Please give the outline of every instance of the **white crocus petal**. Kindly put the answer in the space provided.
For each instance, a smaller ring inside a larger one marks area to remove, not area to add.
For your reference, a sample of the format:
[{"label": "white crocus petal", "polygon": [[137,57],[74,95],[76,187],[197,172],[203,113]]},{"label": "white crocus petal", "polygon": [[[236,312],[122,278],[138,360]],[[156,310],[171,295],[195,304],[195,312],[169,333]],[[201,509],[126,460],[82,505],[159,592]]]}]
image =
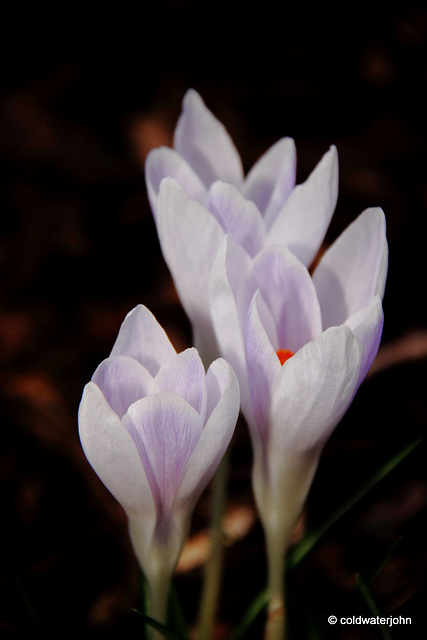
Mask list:
[{"label": "white crocus petal", "polygon": [[369,305],[349,318],[345,323],[352,331],[356,337],[360,340],[363,345],[363,355],[357,387],[361,384],[368,373],[371,366],[378,351],[381,339],[384,318],[380,296],[376,296],[370,301]]},{"label": "white crocus petal", "polygon": [[130,312],[127,315],[121,326],[118,336],[111,352],[109,356],[118,356],[123,355],[131,357],[138,361],[154,376],[162,365],[176,355],[176,352],[163,329],[159,324],[153,314],[144,305],[139,305]]},{"label": "white crocus petal", "polygon": [[137,449],[133,440],[117,415],[108,404],[98,386],[94,382],[90,382],[85,386],[79,409],[79,435],[84,452],[91,465],[104,484],[128,513],[146,513],[147,537],[151,537],[154,526],[154,517],[155,509],[150,487],[139,457]]},{"label": "white crocus petal", "polygon": [[167,527],[169,518],[178,487],[185,473],[187,465],[202,431],[203,423],[199,414],[188,402],[173,392],[165,391],[142,399],[131,405],[123,418],[123,423],[128,430],[134,441],[148,480],[157,510],[159,535],[162,536],[164,526]]},{"label": "white crocus petal", "polygon": [[243,338],[243,328],[246,316],[247,308],[245,301],[240,305],[240,292],[241,286],[245,281],[251,262],[248,254],[227,235],[223,240],[212,267],[210,286],[211,312],[213,325],[221,353],[233,367],[239,381],[240,386],[242,407],[247,416],[250,409],[250,396],[248,387],[245,348]]},{"label": "white crocus petal", "polygon": [[346,325],[327,330],[300,350],[286,362],[273,382],[271,393],[269,456],[272,474],[280,474],[280,452],[290,447],[296,452],[302,452],[322,447],[348,408],[354,396],[363,355],[363,345]]},{"label": "white crocus petal", "polygon": [[336,147],[332,146],[312,172],[305,182],[295,187],[284,205],[277,215],[276,219],[270,229],[267,239],[268,244],[280,243],[286,245],[300,260],[308,268],[320,247],[327,230],[336,205],[338,194],[338,160]]},{"label": "white crocus petal", "polygon": [[280,371],[281,365],[276,352],[278,348],[278,340],[273,319],[258,290],[254,296],[249,310],[245,332],[245,337],[247,365],[251,403],[251,415],[247,416],[247,412],[244,412],[251,430],[255,451],[260,446],[264,448],[268,437],[269,410],[270,400],[270,392],[274,379]]},{"label": "white crocus petal", "polygon": [[224,455],[232,437],[239,411],[240,401],[239,386],[234,371],[224,359],[220,358],[211,363],[206,376],[206,382],[208,394],[208,418],[188,465],[177,496],[177,505],[194,504],[207,484],[210,480]]},{"label": "white crocus petal", "polygon": [[279,341],[278,349],[286,349],[295,352],[322,331],[320,308],[315,289],[311,277],[306,268],[285,246],[275,245],[267,248],[258,255],[253,262],[252,270],[247,285],[253,291],[259,289],[274,319]]},{"label": "white crocus petal", "polygon": [[240,157],[231,138],[222,123],[208,110],[199,94],[193,90],[188,90],[183,101],[183,109],[176,127],[174,137],[174,146],[178,152],[199,175],[206,187],[218,179],[240,185],[243,179],[243,171]]},{"label": "white crocus petal", "polygon": [[254,202],[263,214],[265,225],[268,230],[274,221],[279,211],[288,198],[295,185],[296,175],[296,152],[294,140],[290,138],[283,138],[274,144],[254,165],[247,176],[242,190],[244,197]]},{"label": "white crocus petal", "polygon": [[185,399],[200,414],[203,420],[206,410],[207,397],[205,379],[205,371],[199,355],[195,348],[189,348],[179,354],[169,362],[165,363],[159,371],[154,380],[153,386],[151,390],[151,394],[157,393],[161,391],[173,391]]},{"label": "white crocus petal", "polygon": [[261,215],[256,205],[249,200],[245,199],[235,186],[224,182],[217,181],[210,188],[207,201],[207,208],[218,221],[226,232],[231,234],[236,242],[239,244],[252,256],[256,255],[261,249],[265,240],[265,226]]},{"label": "white crocus petal", "polygon": [[[253,474],[253,484],[256,501],[265,530],[270,563],[277,562],[280,566],[295,523],[302,509],[312,481],[323,445],[348,408],[355,393],[363,350],[361,343],[346,326],[330,329],[306,345],[283,365],[271,384],[269,428],[264,449],[255,450]],[[287,506],[283,509],[277,508],[280,503]]]},{"label": "white crocus petal", "polygon": [[101,390],[105,398],[110,406],[120,418],[124,415],[131,404],[149,393],[153,383],[153,378],[146,368],[136,360],[127,356],[114,356],[108,358],[101,363],[95,371],[92,377],[92,381],[96,383]]},{"label": "white crocus petal", "polygon": [[158,203],[158,225],[159,237],[164,257],[173,277],[177,291],[187,314],[193,326],[195,347],[196,345],[204,362],[208,361],[212,354],[218,355],[210,314],[209,285],[212,264],[225,233],[213,216],[203,207],[189,197],[181,186],[171,178],[167,178],[162,181]]},{"label": "white crocus petal", "polygon": [[196,172],[190,166],[179,154],[176,150],[166,147],[160,147],[150,151],[146,158],[145,171],[148,198],[154,215],[156,217],[158,195],[162,179],[169,176],[177,180],[187,192],[189,196],[203,204],[206,201],[207,191]]},{"label": "white crocus petal", "polygon": [[317,292],[322,312],[322,320],[324,328],[344,323],[348,317],[367,306],[374,295],[383,294],[385,284],[387,257],[387,247],[385,221],[384,213],[379,207],[366,210],[354,221],[343,232],[323,256],[313,275],[313,279]]}]

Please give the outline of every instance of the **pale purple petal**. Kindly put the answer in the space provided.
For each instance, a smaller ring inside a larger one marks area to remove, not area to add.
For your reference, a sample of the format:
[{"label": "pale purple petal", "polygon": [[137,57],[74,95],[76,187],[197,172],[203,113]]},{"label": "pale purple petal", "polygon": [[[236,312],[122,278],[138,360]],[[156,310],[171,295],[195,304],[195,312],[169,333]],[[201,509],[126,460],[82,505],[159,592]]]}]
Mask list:
[{"label": "pale purple petal", "polygon": [[153,213],[156,217],[158,195],[162,179],[166,177],[171,177],[177,180],[187,192],[189,196],[203,204],[206,200],[207,195],[207,191],[203,184],[198,176],[185,160],[180,156],[176,150],[165,147],[160,147],[150,151],[146,158],[145,169],[147,192]]},{"label": "pale purple petal", "polygon": [[274,319],[279,341],[278,349],[285,349],[295,352],[321,332],[322,328],[321,321],[320,309],[315,289],[309,273],[306,268],[286,247],[277,245],[268,247],[255,258],[248,284],[253,290],[259,289],[266,304]]},{"label": "pale purple petal", "polygon": [[153,378],[146,368],[136,360],[127,356],[114,356],[106,359],[97,368],[92,377],[92,381],[98,385],[111,408],[115,411],[120,418],[126,413],[130,405],[136,401],[146,396],[149,392],[153,382]]},{"label": "pale purple petal", "polygon": [[271,466],[279,474],[281,463],[281,452],[290,449],[300,453],[321,448],[350,405],[356,389],[363,353],[363,346],[347,326],[330,328],[305,346],[286,362],[275,379],[272,388],[270,435],[268,458]]},{"label": "pale purple petal", "polygon": [[249,411],[250,404],[243,330],[248,306],[245,300],[240,306],[240,290],[245,280],[250,267],[250,259],[247,253],[238,245],[234,242],[231,236],[227,235],[222,243],[212,267],[210,296],[212,321],[216,334],[221,353],[226,358],[233,368],[239,380],[242,406],[245,412]]},{"label": "pale purple petal", "polygon": [[375,296],[367,307],[350,317],[345,324],[350,327],[355,336],[360,340],[363,346],[363,357],[359,375],[358,386],[361,384],[368,373],[376,355],[380,344],[384,320],[381,300],[379,296]]},{"label": "pale purple petal", "polygon": [[285,244],[308,268],[320,247],[327,230],[335,208],[338,195],[338,161],[336,148],[332,146],[324,156],[305,182],[295,187],[270,229],[267,239],[267,244]]},{"label": "pale purple petal", "polygon": [[182,304],[193,325],[202,337],[205,333],[215,341],[210,314],[209,287],[211,266],[225,234],[220,225],[206,209],[188,196],[182,187],[172,179],[165,179],[161,186],[158,204],[158,225],[159,237],[164,257],[172,275]]},{"label": "pale purple petal", "polygon": [[174,139],[174,146],[181,155],[200,177],[206,187],[216,180],[222,180],[236,184],[240,184],[243,178],[243,172],[240,158],[234,144],[225,128],[206,107],[200,95],[195,90],[188,90],[183,101],[183,110],[175,130]]},{"label": "pale purple petal", "polygon": [[349,316],[366,307],[374,296],[383,292],[386,274],[387,254],[387,247],[385,221],[384,214],[380,208],[372,208],[365,211],[351,224],[344,231],[323,256],[313,275],[313,279],[321,306],[323,328],[344,323]]},{"label": "pale purple petal", "polygon": [[117,415],[108,404],[98,386],[91,381],[85,387],[79,409],[79,435],[84,452],[89,462],[104,484],[128,513],[143,513],[147,522],[147,532],[149,536],[154,524],[155,509],[151,491],[137,449],[133,440]]},{"label": "pale purple petal", "polygon": [[265,226],[263,220],[259,211],[254,203],[244,198],[235,186],[224,182],[217,181],[211,187],[209,191],[207,203],[207,208],[218,221],[226,232],[231,234],[236,242],[240,245],[252,256],[256,255],[261,249],[265,240]]},{"label": "pale purple petal", "polygon": [[195,348],[190,348],[178,354],[174,359],[162,366],[153,383],[152,394],[162,391],[173,391],[185,399],[203,418],[206,410],[206,395],[205,370],[199,355]]},{"label": "pale purple petal", "polygon": [[270,393],[273,381],[282,366],[276,352],[278,348],[278,341],[273,320],[259,292],[257,292],[254,297],[248,313],[247,323],[245,333],[245,338],[249,387],[252,406],[252,415],[247,420],[252,433],[255,447],[266,439],[267,435],[269,418],[268,412],[271,400]]},{"label": "pale purple petal", "polygon": [[179,486],[186,470],[188,462],[194,450],[202,431],[203,425],[201,418],[197,411],[182,398],[173,392],[165,391],[138,401],[131,406],[123,418],[123,423],[128,430],[134,441],[147,476],[156,506],[159,518],[164,518],[170,512]]},{"label": "pale purple petal", "polygon": [[139,305],[130,312],[127,315],[121,326],[118,336],[111,352],[109,356],[128,356],[137,360],[154,376],[162,365],[166,362],[175,357],[176,352],[169,340],[164,330],[159,324],[153,314],[144,305]]},{"label": "pale purple petal", "polygon": [[190,459],[178,493],[177,499],[181,504],[194,503],[210,480],[224,455],[233,434],[239,412],[239,386],[235,375],[230,365],[220,357],[212,363],[207,373],[206,380],[208,392],[208,419],[198,442]]},{"label": "pale purple petal", "polygon": [[274,144],[254,165],[247,175],[243,189],[243,195],[254,202],[263,215],[267,230],[271,227],[278,213],[288,198],[295,185],[296,175],[296,152],[294,140],[290,138],[283,138]]}]

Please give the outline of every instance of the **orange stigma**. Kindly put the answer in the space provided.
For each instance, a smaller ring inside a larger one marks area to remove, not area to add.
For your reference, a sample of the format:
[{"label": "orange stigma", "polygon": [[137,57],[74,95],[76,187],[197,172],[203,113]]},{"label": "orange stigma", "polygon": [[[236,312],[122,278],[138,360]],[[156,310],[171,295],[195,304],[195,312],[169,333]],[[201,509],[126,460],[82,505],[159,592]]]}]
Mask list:
[{"label": "orange stigma", "polygon": [[292,351],[285,349],[280,349],[276,352],[282,366],[283,365],[284,365],[287,360],[291,358],[294,354]]}]

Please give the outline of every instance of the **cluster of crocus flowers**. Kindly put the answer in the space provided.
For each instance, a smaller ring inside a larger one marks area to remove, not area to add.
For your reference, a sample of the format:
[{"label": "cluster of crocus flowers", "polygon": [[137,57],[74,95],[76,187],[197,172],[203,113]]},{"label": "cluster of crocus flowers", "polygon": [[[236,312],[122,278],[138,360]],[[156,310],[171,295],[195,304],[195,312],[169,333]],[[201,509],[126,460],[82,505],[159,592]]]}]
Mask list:
[{"label": "cluster of crocus flowers", "polygon": [[[124,323],[110,357],[100,365],[84,393],[80,413],[81,438],[88,460],[128,513],[135,550],[150,584],[155,585],[159,572],[169,580],[188,529],[189,514],[228,445],[237,415],[238,393],[234,370],[240,391],[240,406],[251,433],[254,454],[253,490],[266,537],[269,572],[270,609],[280,611],[283,604],[284,559],[290,536],[308,493],[323,446],[346,411],[377,354],[383,326],[382,304],[388,261],[384,213],[378,208],[364,210],[323,255],[311,273],[311,266],[320,249],[336,205],[338,190],[338,162],[336,149],[332,145],[303,184],[295,184],[296,158],[294,141],[284,138],[271,147],[244,178],[241,160],[227,131],[206,107],[198,94],[191,90],[186,94],[174,138],[174,148],[155,148],[146,159],[146,183],[161,246],[182,303],[193,326],[195,348],[177,355],[149,312],[143,306],[132,312]],[[281,638],[284,630],[280,622],[270,637]],[[220,355],[223,359],[213,361],[205,378],[202,361],[207,365]]]},{"label": "cluster of crocus flowers", "polygon": [[143,569],[149,587],[151,616],[164,621],[169,583],[187,535],[191,513],[201,493],[213,475],[227,448],[233,433],[239,410],[239,387],[232,368],[223,358],[214,361],[206,373],[197,351],[193,347],[177,354],[164,331],[147,308],[140,305],[126,316],[109,357],[101,363],[85,388],[79,410],[79,429],[81,442],[86,456],[99,477],[125,510],[129,518],[130,534],[136,555]]},{"label": "cluster of crocus flowers", "polygon": [[204,105],[199,95],[190,89],[184,98],[183,111],[175,131],[174,149],[163,147],[152,150],[146,159],[146,183],[164,257],[172,273],[179,296],[193,327],[194,342],[208,363],[218,352],[210,314],[209,283],[211,266],[224,234],[228,233],[254,257],[264,246],[279,243],[286,244],[306,265],[312,261],[327,230],[335,208],[338,192],[338,161],[335,147],[330,148],[304,183],[296,185],[296,154],[294,141],[289,138],[282,138],[263,155],[244,179],[240,157],[229,135],[223,126]]}]

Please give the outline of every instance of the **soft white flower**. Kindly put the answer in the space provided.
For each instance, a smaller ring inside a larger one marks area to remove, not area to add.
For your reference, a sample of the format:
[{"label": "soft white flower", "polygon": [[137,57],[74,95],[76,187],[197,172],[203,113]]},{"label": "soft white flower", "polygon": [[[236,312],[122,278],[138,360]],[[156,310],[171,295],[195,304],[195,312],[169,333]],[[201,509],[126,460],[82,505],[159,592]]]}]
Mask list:
[{"label": "soft white flower", "polygon": [[147,191],[156,221],[162,252],[172,274],[182,303],[192,322],[196,344],[207,362],[218,352],[208,315],[208,276],[214,256],[225,234],[229,233],[252,256],[271,244],[283,243],[307,266],[311,263],[323,240],[335,208],[338,191],[338,164],[336,148],[332,146],[304,183],[296,185],[296,157],[294,141],[289,138],[282,138],[263,155],[244,179],[240,158],[229,135],[223,126],[206,107],[198,94],[190,89],[184,99],[182,112],[175,131],[174,149],[163,147],[152,150],[146,159],[146,177]]},{"label": "soft white flower", "polygon": [[[253,483],[256,500],[266,534],[271,574],[282,576],[284,553],[296,520],[304,504],[323,446],[349,406],[359,386],[366,375],[378,350],[383,324],[382,300],[387,270],[387,248],[384,213],[379,209],[368,209],[349,226],[322,257],[312,277],[302,262],[285,246],[269,246],[253,258],[228,235],[224,239],[212,268],[210,299],[214,327],[221,352],[234,368],[240,384],[242,409],[250,428],[254,451]],[[278,591],[276,583],[270,590]]]},{"label": "soft white flower", "polygon": [[206,374],[197,350],[192,347],[177,355],[164,331],[147,308],[139,304],[124,320],[110,356],[100,364],[84,391],[79,410],[79,434],[86,457],[104,484],[124,508],[129,518],[130,534],[136,555],[148,581],[151,597],[151,615],[163,619],[168,585],[187,535],[191,514],[197,500],[214,473],[231,439],[239,410],[239,392],[237,380],[230,366],[223,358],[213,362]]}]

